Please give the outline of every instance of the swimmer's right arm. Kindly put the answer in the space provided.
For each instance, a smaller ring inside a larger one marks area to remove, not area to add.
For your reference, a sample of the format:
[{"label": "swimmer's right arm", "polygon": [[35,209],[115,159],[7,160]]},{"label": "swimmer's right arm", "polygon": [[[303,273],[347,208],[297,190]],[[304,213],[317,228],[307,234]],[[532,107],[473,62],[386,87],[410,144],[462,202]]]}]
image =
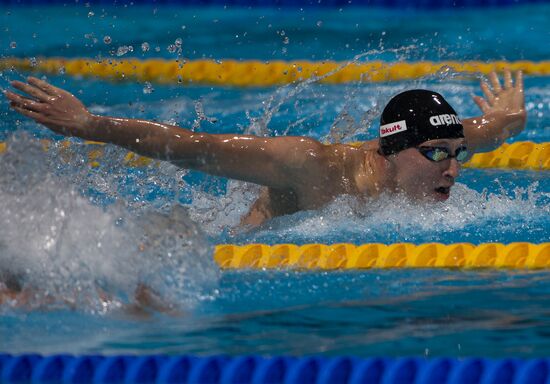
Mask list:
[{"label": "swimmer's right arm", "polygon": [[515,81],[513,80],[511,71],[504,69],[504,82],[502,86],[497,75],[494,71],[489,74],[490,85],[484,81],[480,82],[485,98],[477,96],[472,97],[483,113],[483,115],[463,120],[464,133],[468,146],[469,152],[486,152],[494,150],[503,144],[506,140],[519,134],[525,129],[527,117],[524,96],[523,75],[521,71],[517,71]]},{"label": "swimmer's right arm", "polygon": [[13,109],[58,133],[68,136],[75,136],[88,140],[114,144],[148,157],[170,161],[181,167],[199,170],[212,174],[279,188],[292,188],[304,183],[323,182],[318,175],[335,175],[328,170],[338,163],[334,158],[340,155],[317,141],[306,137],[284,137],[266,138],[244,135],[196,133],[176,126],[149,121],[92,115],[75,96],[40,79],[29,77],[28,83],[13,81],[11,86],[27,94],[23,96],[9,91],[5,93]]}]

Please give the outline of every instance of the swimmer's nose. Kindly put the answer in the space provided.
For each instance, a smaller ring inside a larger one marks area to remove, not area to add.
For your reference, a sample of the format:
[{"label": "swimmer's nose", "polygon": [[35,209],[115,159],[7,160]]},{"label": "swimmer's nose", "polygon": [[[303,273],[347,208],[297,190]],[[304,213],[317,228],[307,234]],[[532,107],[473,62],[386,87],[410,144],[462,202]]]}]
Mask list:
[{"label": "swimmer's nose", "polygon": [[454,179],[458,177],[460,170],[460,165],[456,159],[452,158],[450,160],[448,168],[444,171],[443,176]]}]

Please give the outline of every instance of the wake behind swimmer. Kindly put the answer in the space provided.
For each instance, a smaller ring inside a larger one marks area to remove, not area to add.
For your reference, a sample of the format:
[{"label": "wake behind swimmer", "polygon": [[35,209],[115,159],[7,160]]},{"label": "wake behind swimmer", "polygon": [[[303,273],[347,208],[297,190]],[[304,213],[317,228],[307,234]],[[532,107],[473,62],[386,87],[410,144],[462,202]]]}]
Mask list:
[{"label": "wake behind swimmer", "polygon": [[213,246],[183,208],[177,206],[165,214],[148,211],[138,214],[128,211],[120,203],[102,207],[95,205],[75,190],[66,177],[55,174],[56,164],[48,164],[49,159],[37,141],[24,137],[13,137],[0,161],[0,224],[0,301],[8,307],[55,309],[67,307],[86,312],[103,313],[121,309],[146,312],[161,309],[165,312],[187,311],[203,300],[207,300],[217,286],[220,272],[211,257]]}]

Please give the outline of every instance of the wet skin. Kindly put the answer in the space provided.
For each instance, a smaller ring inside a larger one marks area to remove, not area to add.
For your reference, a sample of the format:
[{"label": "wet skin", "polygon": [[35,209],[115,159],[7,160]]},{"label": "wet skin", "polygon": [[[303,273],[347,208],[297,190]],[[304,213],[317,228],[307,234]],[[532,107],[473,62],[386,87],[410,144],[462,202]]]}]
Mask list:
[{"label": "wet skin", "polygon": [[[272,217],[294,213],[303,209],[313,209],[329,202],[337,196],[343,194],[354,195],[364,197],[375,197],[383,192],[400,194],[405,194],[410,198],[416,200],[423,200],[444,201],[449,198],[450,190],[459,174],[460,164],[454,158],[436,162],[431,161],[422,156],[416,148],[410,148],[393,155],[384,157],[377,154],[378,140],[364,143],[361,148],[343,147],[339,150],[348,152],[348,159],[356,158],[357,168],[352,168],[349,175],[341,174],[341,183],[334,183],[333,188],[318,188],[323,193],[307,194],[305,198],[292,191],[282,189],[264,188],[258,199],[253,205],[249,213],[243,217],[241,224],[255,226]],[[421,146],[435,146],[449,148],[452,154],[459,147],[465,144],[465,139],[441,139],[424,142]],[[365,164],[360,164],[361,159],[365,159]],[[355,177],[355,182],[350,179]],[[328,184],[331,180],[325,180]],[[328,195],[327,191],[333,192]]]},{"label": "wet skin", "polygon": [[[266,187],[243,220],[243,224],[255,226],[272,217],[321,207],[343,193],[363,197],[375,197],[383,192],[404,193],[415,199],[446,200],[460,170],[455,158],[436,163],[429,161],[413,147],[386,157],[378,154],[378,140],[369,141],[358,147],[340,144],[326,145],[307,137],[274,137],[268,138],[243,135],[195,133],[177,126],[148,121],[92,115],[75,96],[36,78],[30,77],[27,83],[15,81],[11,84],[24,95],[9,91],[5,93],[13,109],[60,134],[118,145],[141,155],[172,162],[180,167],[198,170],[211,174],[259,184]],[[433,140],[425,144],[445,146],[453,153],[459,145],[466,144],[470,153],[493,150],[507,139],[520,133],[526,125],[522,73],[518,72],[514,81],[510,72],[505,70],[503,86],[494,72],[490,74],[488,83],[482,82],[481,87],[484,97],[474,96],[474,100],[483,112],[481,116],[463,120],[465,139]]]}]

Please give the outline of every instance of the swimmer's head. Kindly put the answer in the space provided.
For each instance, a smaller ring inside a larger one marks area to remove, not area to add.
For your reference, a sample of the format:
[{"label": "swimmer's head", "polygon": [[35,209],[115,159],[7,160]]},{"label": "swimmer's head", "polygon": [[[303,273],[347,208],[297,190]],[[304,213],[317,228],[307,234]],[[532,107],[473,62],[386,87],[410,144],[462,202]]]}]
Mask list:
[{"label": "swimmer's head", "polygon": [[394,154],[408,148],[413,148],[426,141],[437,139],[449,139],[464,138],[462,124],[455,111],[444,99],[440,94],[432,91],[418,89],[402,92],[391,99],[383,110],[380,122],[380,129],[379,152],[385,156]]},{"label": "swimmer's head", "polygon": [[449,196],[450,190],[459,174],[460,163],[468,157],[465,144],[462,124],[455,111],[444,99],[441,95],[435,92],[426,90],[411,90],[399,94],[390,100],[382,113],[380,130],[379,153],[387,158],[391,167],[396,190],[403,192],[414,198],[428,198],[438,200],[446,200]]}]

